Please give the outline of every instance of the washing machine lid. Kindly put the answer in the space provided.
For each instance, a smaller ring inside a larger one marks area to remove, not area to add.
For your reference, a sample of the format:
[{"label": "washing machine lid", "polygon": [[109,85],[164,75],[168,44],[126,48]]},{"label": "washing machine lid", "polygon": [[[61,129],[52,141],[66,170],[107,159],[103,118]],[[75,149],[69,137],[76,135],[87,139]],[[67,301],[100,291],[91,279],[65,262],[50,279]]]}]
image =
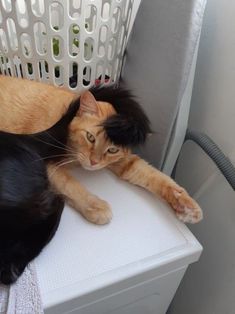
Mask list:
[{"label": "washing machine lid", "polygon": [[67,205],[64,210],[59,228],[55,236],[35,261],[40,290],[45,308],[64,302],[121,281],[154,268],[160,268],[164,265],[168,265],[168,271],[187,265],[199,258],[201,250],[200,245],[185,225],[177,220],[171,209],[162,201],[141,188],[129,184],[119,179],[107,170],[92,172],[78,169],[74,174],[90,191],[108,202],[112,206],[113,218],[110,224],[102,226],[91,224],[78,213]]}]

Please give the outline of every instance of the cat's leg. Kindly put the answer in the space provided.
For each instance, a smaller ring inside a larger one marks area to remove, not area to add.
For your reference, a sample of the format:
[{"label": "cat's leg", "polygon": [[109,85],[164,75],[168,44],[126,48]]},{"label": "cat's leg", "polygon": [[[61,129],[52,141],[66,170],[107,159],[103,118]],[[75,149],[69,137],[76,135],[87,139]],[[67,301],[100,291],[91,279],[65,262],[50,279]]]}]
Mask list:
[{"label": "cat's leg", "polygon": [[133,154],[129,154],[128,157],[110,165],[109,168],[118,176],[123,179],[128,181],[133,184],[140,186],[148,190],[154,194],[159,195],[169,203],[174,210],[178,218],[184,222],[195,223],[202,219],[202,211],[196,201],[192,199],[186,191],[168,176],[159,171],[150,165],[145,161],[139,157]]},{"label": "cat's leg", "polygon": [[64,195],[70,205],[79,212],[89,221],[96,224],[104,224],[109,223],[112,217],[112,213],[109,204],[105,201],[99,198],[91,193],[76,180],[69,172],[65,167],[61,167],[56,169],[56,166],[52,164],[49,164],[47,170],[48,168],[48,176],[50,181],[55,188],[60,194]]}]

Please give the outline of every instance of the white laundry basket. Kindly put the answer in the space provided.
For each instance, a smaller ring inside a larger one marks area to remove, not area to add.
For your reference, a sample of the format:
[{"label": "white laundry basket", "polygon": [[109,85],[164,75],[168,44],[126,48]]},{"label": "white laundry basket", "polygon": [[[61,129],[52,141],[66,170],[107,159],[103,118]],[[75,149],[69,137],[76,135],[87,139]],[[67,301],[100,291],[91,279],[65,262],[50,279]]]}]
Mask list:
[{"label": "white laundry basket", "polygon": [[17,0],[0,0],[0,72],[3,74],[47,82],[75,90],[79,90],[90,87],[95,84],[109,84],[115,82],[119,77],[121,69],[123,56],[126,45],[131,19],[133,20],[132,11],[134,0]]}]

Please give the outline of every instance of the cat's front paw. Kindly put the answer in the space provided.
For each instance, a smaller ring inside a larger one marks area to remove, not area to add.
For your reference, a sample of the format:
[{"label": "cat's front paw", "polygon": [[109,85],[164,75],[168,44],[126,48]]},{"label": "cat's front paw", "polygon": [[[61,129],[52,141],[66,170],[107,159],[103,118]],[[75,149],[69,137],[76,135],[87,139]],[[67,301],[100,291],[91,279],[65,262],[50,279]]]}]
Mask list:
[{"label": "cat's front paw", "polygon": [[163,196],[175,211],[176,216],[182,221],[186,223],[196,223],[203,219],[203,215],[202,210],[195,200],[192,199],[189,195],[183,188],[173,186],[169,186],[165,188],[164,194]]},{"label": "cat's front paw", "polygon": [[106,224],[110,222],[112,218],[112,212],[109,205],[106,201],[102,200],[95,196],[91,196],[93,197],[90,197],[86,206],[83,210],[82,213],[85,218],[92,223],[101,225]]}]

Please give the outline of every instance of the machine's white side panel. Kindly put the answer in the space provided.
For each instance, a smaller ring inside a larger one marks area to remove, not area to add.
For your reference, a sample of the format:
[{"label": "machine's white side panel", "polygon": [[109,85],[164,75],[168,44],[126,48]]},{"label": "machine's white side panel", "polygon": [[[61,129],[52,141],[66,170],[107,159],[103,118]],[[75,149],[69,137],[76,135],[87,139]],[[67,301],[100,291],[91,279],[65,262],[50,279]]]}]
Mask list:
[{"label": "machine's white side panel", "polygon": [[[96,299],[96,293],[93,293],[95,301],[77,308],[68,313],[75,314],[157,314],[165,314],[168,307],[185,272],[186,267],[169,273],[163,276],[151,279],[145,282],[136,285],[127,289],[125,289],[116,294],[109,296],[103,299]],[[61,308],[62,312],[58,307],[55,309],[48,309],[44,314],[65,314]]]},{"label": "machine's white side panel", "polygon": [[188,120],[190,108],[191,98],[195,72],[200,36],[199,36],[193,59],[187,84],[183,95],[178,114],[176,119],[175,126],[173,131],[164,163],[163,172],[169,175],[171,175],[173,169],[183,144],[188,124]]}]

